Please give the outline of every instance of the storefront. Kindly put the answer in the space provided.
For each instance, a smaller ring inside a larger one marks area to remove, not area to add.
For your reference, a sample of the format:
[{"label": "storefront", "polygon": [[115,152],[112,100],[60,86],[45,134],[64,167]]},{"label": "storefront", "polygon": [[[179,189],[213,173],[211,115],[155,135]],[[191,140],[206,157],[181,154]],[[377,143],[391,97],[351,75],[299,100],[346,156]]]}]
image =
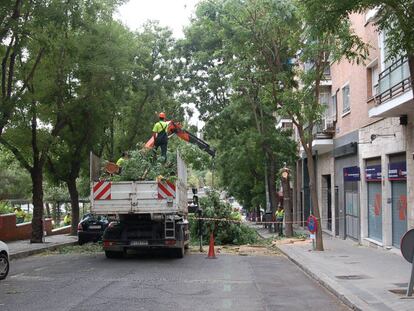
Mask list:
[{"label": "storefront", "polygon": [[368,237],[382,243],[382,187],[381,164],[376,164],[372,165],[372,163],[377,162],[381,163],[381,159],[380,159],[367,160],[367,164],[365,170],[365,179],[367,183],[367,196],[368,200],[367,204],[368,208]]},{"label": "storefront", "polygon": [[346,167],[343,169],[344,183],[344,200],[346,223],[346,235],[354,239],[359,239],[359,210],[360,212],[359,203],[359,186],[358,184],[360,180],[360,168],[357,166],[352,166],[350,167]]},{"label": "storefront", "polygon": [[406,161],[398,162],[392,162],[397,160],[396,157],[390,157],[390,161],[388,171],[388,178],[391,184],[391,196],[392,218],[392,244],[396,247],[400,247],[400,242],[401,238],[407,230],[407,186],[406,181],[407,177],[406,166]]},{"label": "storefront", "polygon": [[335,166],[335,212],[337,223],[336,229],[339,236],[343,238],[349,237],[358,240],[360,239],[360,217],[359,194],[359,182],[356,177],[353,181],[350,174],[354,174],[359,165],[358,152],[358,130],[334,140],[334,149],[333,153],[335,158],[334,168]]}]

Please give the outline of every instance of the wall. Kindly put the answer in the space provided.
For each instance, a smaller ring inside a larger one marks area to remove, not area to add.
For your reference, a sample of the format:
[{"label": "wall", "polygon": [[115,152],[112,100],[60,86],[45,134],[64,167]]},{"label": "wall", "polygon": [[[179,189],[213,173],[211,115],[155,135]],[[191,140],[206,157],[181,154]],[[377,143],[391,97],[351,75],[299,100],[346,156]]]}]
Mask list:
[{"label": "wall", "polygon": [[327,230],[328,220],[328,204],[326,196],[327,187],[326,182],[323,175],[331,175],[331,202],[332,214],[331,218],[335,219],[334,196],[333,185],[334,187],[334,160],[331,152],[323,154],[317,156],[317,184],[318,198],[320,210],[320,214],[322,219],[322,227],[325,231],[334,235],[335,231],[335,223],[336,222],[332,221],[332,230],[330,231]]},{"label": "wall", "polygon": [[[336,223],[338,227],[338,235],[342,238],[346,238],[346,233],[345,210],[344,201],[345,203],[344,195],[344,183],[343,168],[345,167],[358,166],[358,154],[353,155],[345,156],[335,158],[335,177],[333,191],[337,193],[337,197],[333,202],[337,203],[335,207]],[[334,149],[341,147],[350,143],[357,142],[359,141],[359,135],[357,130],[346,135],[334,140]]]},{"label": "wall", "polygon": [[[387,175],[389,160],[389,155],[406,152],[407,148],[406,138],[407,134],[407,126],[400,125],[399,118],[393,118],[387,118],[360,129],[360,138],[361,142],[359,150],[359,165],[363,176],[364,174],[366,159],[377,157],[381,157],[382,177],[382,243],[368,239],[368,215],[367,192],[367,183],[364,176],[361,178],[361,197],[360,201],[361,211],[361,237],[366,241],[384,246],[392,246],[392,220],[390,200],[391,196],[391,184],[388,180]],[[395,134],[395,137],[379,137],[370,143],[372,134],[380,134],[384,135]],[[407,182],[408,188],[412,188],[412,175],[407,171],[408,175]],[[408,213],[408,221],[410,224],[412,217],[412,211]],[[407,167],[413,161],[407,155]],[[412,206],[410,199],[408,196],[408,206]]]},{"label": "wall", "polygon": [[[379,37],[372,23],[365,23],[365,14],[352,14],[350,18],[354,31],[362,40],[370,45],[369,54],[368,58],[364,64],[360,64],[352,63],[344,59],[336,63],[331,66],[332,88],[332,95],[338,91],[337,104],[337,110],[336,137],[340,137],[373,122],[375,120],[368,117],[368,110],[375,104],[368,96],[367,87],[371,79],[368,82],[367,65],[375,61],[380,65],[380,60]],[[349,82],[350,90],[350,106],[351,108],[349,113],[343,114],[342,95],[342,87]]]},{"label": "wall", "polygon": [[[4,241],[8,241],[23,240],[30,239],[32,230],[32,225],[29,223],[16,224],[16,218],[15,214],[6,214],[4,215],[0,215],[0,240]],[[52,219],[45,219],[45,230],[47,235],[52,235]]]}]

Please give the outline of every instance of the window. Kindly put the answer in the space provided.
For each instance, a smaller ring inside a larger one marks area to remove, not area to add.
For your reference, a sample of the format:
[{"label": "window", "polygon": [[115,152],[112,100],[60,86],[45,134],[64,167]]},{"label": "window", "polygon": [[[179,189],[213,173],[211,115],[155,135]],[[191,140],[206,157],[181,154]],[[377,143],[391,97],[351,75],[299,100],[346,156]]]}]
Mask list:
[{"label": "window", "polygon": [[343,113],[346,113],[350,111],[350,89],[349,85],[347,85],[342,88],[342,97],[343,109]]},{"label": "window", "polygon": [[332,102],[332,115],[333,121],[336,121],[337,119],[337,94],[335,93],[332,97],[331,104]]},{"label": "window", "polygon": [[379,74],[379,70],[378,65],[376,65],[371,68],[371,92],[372,96],[376,96],[377,94],[378,88]]}]

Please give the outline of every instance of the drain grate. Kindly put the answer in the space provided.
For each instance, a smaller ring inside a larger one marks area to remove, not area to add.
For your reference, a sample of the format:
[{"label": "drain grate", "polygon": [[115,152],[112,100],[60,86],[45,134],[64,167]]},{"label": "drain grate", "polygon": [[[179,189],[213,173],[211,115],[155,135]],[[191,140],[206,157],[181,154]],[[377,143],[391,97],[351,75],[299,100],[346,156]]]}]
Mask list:
[{"label": "drain grate", "polygon": [[334,276],[337,278],[343,280],[355,280],[366,279],[370,277],[363,275],[340,275],[338,276]]}]

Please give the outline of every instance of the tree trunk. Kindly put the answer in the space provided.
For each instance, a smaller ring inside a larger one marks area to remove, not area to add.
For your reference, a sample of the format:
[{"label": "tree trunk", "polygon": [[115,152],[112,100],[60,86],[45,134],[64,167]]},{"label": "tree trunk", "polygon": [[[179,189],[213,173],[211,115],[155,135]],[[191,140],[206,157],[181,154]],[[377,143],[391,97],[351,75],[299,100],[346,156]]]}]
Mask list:
[{"label": "tree trunk", "polygon": [[43,241],[43,180],[43,176],[42,167],[37,162],[34,166],[31,172],[32,186],[33,211],[32,226],[32,230],[31,243],[42,243]]},{"label": "tree trunk", "polygon": [[276,187],[276,164],[274,160],[270,160],[270,162],[268,174],[268,180],[269,194],[271,207],[272,215],[275,213],[278,206],[278,195]]},{"label": "tree trunk", "polygon": [[285,236],[287,237],[291,237],[293,236],[292,207],[292,198],[290,186],[290,174],[289,170],[285,168],[283,171],[282,176],[283,199],[283,204],[285,216]]},{"label": "tree trunk", "polygon": [[68,189],[71,201],[71,214],[72,218],[71,223],[71,235],[77,235],[77,226],[79,222],[79,195],[77,189],[76,182],[76,178],[70,178],[67,182]]},{"label": "tree trunk", "polygon": [[321,220],[319,208],[318,198],[316,188],[316,181],[315,166],[313,156],[311,150],[307,149],[308,170],[309,178],[309,187],[311,195],[312,207],[313,214],[317,219],[316,244],[316,250],[320,251],[324,251],[323,242],[321,224]]},{"label": "tree trunk", "polygon": [[51,218],[51,214],[50,205],[49,203],[45,203],[46,215],[47,218]]},{"label": "tree trunk", "polygon": [[52,216],[55,224],[58,225],[58,203],[54,202],[53,204],[52,202]]}]

